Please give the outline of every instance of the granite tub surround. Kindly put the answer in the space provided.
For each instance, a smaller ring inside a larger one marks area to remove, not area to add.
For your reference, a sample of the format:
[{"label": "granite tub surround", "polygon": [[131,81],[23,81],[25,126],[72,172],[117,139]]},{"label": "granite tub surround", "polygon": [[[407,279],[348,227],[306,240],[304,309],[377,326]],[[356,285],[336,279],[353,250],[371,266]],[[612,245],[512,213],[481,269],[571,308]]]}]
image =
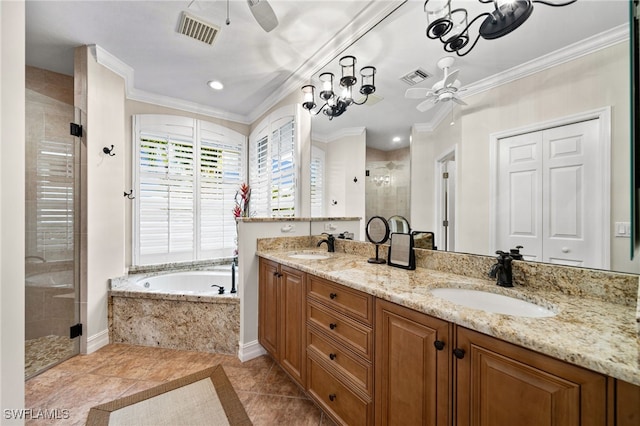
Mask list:
[{"label": "granite tub surround", "polygon": [[[191,270],[180,266],[171,270],[159,270],[154,268],[152,272],[128,275],[111,279],[108,306],[108,317],[110,342],[175,349],[227,354],[237,354],[240,326],[240,299],[237,294],[211,295],[185,294],[173,291],[161,292],[147,292],[134,284],[142,278]],[[208,267],[198,269],[210,271],[221,270],[228,271],[230,265],[215,265],[208,262]]]},{"label": "granite tub surround", "polygon": [[237,298],[200,297],[198,301],[135,297],[119,294],[112,294],[109,303],[110,342],[175,349],[227,354],[236,354],[238,349],[240,306]]},{"label": "granite tub surround", "polygon": [[[258,255],[384,299],[451,322],[636,385],[640,385],[640,342],[636,323],[638,288],[638,276],[517,261],[514,265],[515,287],[506,289],[496,286],[494,281],[486,279],[486,273],[494,262],[492,257],[420,250],[416,250],[417,270],[409,271],[384,265],[369,264],[366,259],[375,255],[375,246],[364,242],[336,240],[336,253],[327,259],[317,260],[296,259],[289,257],[292,248],[285,241],[279,250],[276,241],[270,241],[265,246],[258,240]],[[455,287],[489,291],[529,301],[553,310],[557,315],[549,318],[528,318],[489,313],[463,307],[433,296],[429,290],[441,287]],[[317,250],[315,242],[321,240],[320,236],[312,237],[307,250]],[[380,256],[386,256],[382,246]]]}]

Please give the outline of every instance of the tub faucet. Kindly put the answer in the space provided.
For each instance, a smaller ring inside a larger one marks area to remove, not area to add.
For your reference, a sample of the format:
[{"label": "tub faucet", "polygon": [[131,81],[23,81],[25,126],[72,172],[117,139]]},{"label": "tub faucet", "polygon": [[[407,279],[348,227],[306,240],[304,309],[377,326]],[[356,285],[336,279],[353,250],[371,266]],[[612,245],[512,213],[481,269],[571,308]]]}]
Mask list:
[{"label": "tub faucet", "polygon": [[495,252],[498,254],[497,261],[491,268],[488,275],[492,278],[497,278],[497,285],[503,287],[513,287],[512,270],[512,262],[513,258],[507,253],[499,250]]},{"label": "tub faucet", "polygon": [[335,252],[335,240],[334,235],[326,233],[321,234],[323,235],[327,235],[327,238],[322,240],[317,243],[317,247],[320,247],[321,244],[325,243],[327,244],[328,252]]},{"label": "tub faucet", "polygon": [[213,284],[212,283],[211,287],[217,287],[218,289],[218,294],[223,295],[225,291],[224,287],[219,285]]},{"label": "tub faucet", "polygon": [[231,288],[230,293],[236,293],[236,259],[234,258],[231,265]]}]

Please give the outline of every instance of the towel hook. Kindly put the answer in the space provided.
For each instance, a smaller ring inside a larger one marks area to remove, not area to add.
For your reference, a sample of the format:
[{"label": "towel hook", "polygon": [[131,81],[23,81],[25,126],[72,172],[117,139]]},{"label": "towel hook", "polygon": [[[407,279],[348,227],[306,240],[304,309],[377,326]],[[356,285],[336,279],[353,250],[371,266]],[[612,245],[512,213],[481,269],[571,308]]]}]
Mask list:
[{"label": "towel hook", "polygon": [[115,156],[115,153],[111,152],[114,150],[114,145],[111,145],[111,148],[105,147],[103,147],[103,153],[108,155],[111,156]]},{"label": "towel hook", "polygon": [[133,193],[133,189],[131,189],[127,194],[126,190],[123,195],[129,199],[133,199],[136,197],[132,195]]}]

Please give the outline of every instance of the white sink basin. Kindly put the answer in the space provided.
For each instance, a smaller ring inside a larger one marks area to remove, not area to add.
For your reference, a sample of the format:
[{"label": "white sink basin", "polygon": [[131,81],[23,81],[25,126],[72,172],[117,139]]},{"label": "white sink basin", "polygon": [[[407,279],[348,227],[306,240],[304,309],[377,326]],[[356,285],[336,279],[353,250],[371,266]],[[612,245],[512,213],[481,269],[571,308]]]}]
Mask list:
[{"label": "white sink basin", "polygon": [[318,253],[291,253],[293,254],[288,254],[288,257],[296,259],[313,260],[319,260],[328,259],[330,256],[326,254]]},{"label": "white sink basin", "polygon": [[532,317],[539,318],[556,316],[555,312],[530,302],[515,298],[489,292],[475,290],[456,288],[438,288],[430,291],[433,295],[459,305],[474,309],[482,310],[487,312],[504,314],[521,317]]}]

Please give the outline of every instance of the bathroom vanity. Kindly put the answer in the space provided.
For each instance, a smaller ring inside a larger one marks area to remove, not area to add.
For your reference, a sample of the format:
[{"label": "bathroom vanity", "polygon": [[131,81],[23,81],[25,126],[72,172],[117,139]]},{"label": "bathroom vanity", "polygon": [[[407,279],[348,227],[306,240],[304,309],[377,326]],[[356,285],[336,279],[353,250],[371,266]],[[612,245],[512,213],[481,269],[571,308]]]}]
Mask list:
[{"label": "bathroom vanity", "polygon": [[640,379],[635,308],[598,300],[546,292],[531,292],[517,287],[509,295],[536,301],[557,313],[552,317],[534,318],[502,315],[462,307],[433,296],[429,290],[449,286],[479,289],[495,286],[489,281],[421,268],[411,271],[366,263],[366,256],[341,252],[320,257],[291,257],[292,251],[260,251],[259,304],[259,338],[262,345],[282,367],[335,422],[350,425],[424,424],[431,425],[638,425],[640,420]]}]

